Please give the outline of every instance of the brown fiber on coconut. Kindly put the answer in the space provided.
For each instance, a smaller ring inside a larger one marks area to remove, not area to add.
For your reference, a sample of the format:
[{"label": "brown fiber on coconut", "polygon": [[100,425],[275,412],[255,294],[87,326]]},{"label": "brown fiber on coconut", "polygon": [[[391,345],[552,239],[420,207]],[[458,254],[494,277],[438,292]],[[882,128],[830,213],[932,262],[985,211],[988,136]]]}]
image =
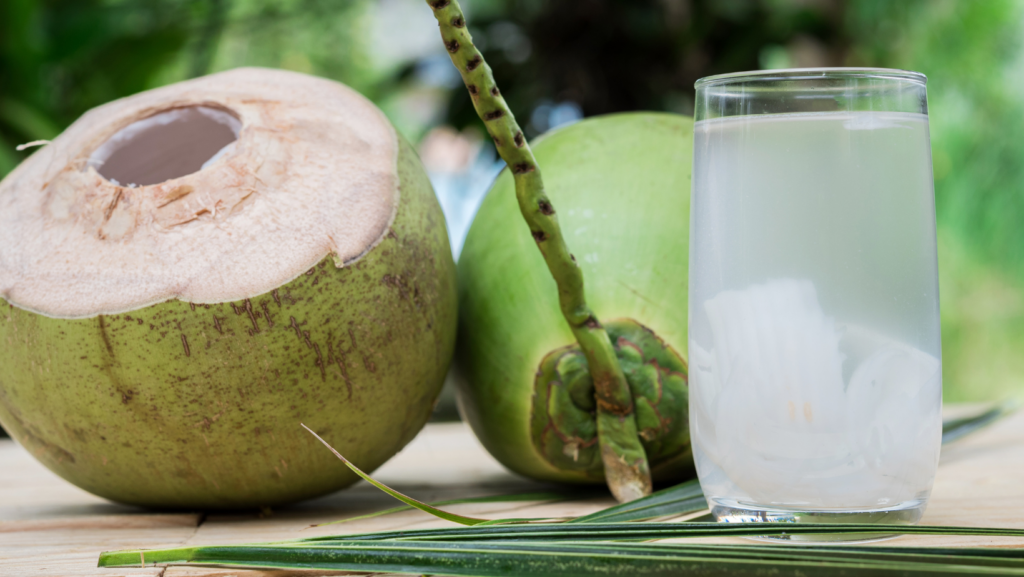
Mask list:
[{"label": "brown fiber on coconut", "polygon": [[[331,253],[339,266],[359,258],[385,235],[398,207],[397,136],[385,117],[373,104],[344,85],[296,73],[259,69],[238,69],[127,97],[90,111],[49,144],[23,163],[0,184],[0,297],[17,306],[53,317],[76,318],[127,311],[174,298],[197,303],[225,302],[263,294],[299,276]],[[155,155],[177,159],[169,165],[146,162]]]}]

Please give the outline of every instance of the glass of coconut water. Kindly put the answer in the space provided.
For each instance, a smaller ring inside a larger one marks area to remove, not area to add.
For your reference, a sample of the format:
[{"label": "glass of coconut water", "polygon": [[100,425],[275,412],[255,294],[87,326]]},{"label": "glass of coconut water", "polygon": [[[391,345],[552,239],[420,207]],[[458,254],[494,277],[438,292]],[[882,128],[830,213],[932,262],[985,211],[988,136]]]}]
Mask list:
[{"label": "glass of coconut water", "polygon": [[926,506],[938,461],[941,436],[941,361],[934,202],[925,77],[913,72],[877,69],[801,69],[721,75],[698,80],[697,90],[690,240],[689,329],[691,434],[700,484],[717,520],[731,522],[840,522],[902,524],[918,522]]}]

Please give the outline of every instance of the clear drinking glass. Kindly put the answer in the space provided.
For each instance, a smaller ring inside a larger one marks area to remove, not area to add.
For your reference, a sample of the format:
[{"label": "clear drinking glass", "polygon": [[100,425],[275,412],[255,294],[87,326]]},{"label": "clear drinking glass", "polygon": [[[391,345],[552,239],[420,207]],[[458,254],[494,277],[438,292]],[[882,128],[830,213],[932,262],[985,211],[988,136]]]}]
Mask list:
[{"label": "clear drinking glass", "polygon": [[801,69],[721,75],[698,80],[697,89],[690,239],[689,328],[691,434],[700,482],[715,517],[721,521],[916,523],[924,511],[937,466],[941,436],[941,359],[934,202],[925,77],[918,73],[881,69]]}]

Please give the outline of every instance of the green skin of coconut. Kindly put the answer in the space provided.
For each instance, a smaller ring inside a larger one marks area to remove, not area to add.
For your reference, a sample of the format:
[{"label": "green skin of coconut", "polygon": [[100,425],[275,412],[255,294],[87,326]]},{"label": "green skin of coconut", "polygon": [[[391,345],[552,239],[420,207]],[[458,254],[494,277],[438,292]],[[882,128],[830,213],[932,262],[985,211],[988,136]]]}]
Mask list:
[{"label": "green skin of coconut", "polygon": [[[685,370],[688,284],[689,204],[693,120],[672,114],[628,113],[589,119],[553,132],[534,143],[535,154],[566,239],[583,271],[588,303],[608,329],[633,392],[640,432],[656,481],[693,475],[687,420]],[[573,415],[563,416],[558,399],[572,398],[574,390],[551,396],[552,402],[537,398],[554,383],[568,387],[580,372],[572,363],[562,363],[563,375],[554,375],[551,360],[575,341],[559,310],[556,285],[519,214],[512,175],[506,170],[501,174],[476,215],[459,260],[459,338],[456,352],[460,409],[490,453],[511,470],[534,479],[600,484],[604,479],[598,455],[579,452],[583,444],[566,437],[553,449],[551,430],[539,423],[561,423],[560,437],[571,429],[585,436],[587,429],[585,396],[578,393]],[[648,426],[638,384],[630,377],[631,368],[656,364],[652,356],[637,356],[619,341],[622,331],[643,332],[644,326],[657,336],[640,348],[657,349],[664,344],[682,366],[682,374],[658,363],[674,398],[663,400],[657,414],[673,423],[667,438],[644,438]]]},{"label": "green skin of coconut", "polygon": [[238,508],[277,505],[322,495],[354,483],[359,478],[299,426],[304,422],[366,472],[375,469],[410,441],[427,421],[444,379],[455,340],[456,278],[442,213],[415,151],[399,136],[400,203],[392,226],[381,242],[355,263],[339,268],[330,254],[301,276],[270,293],[237,302],[196,304],[173,300],[125,313],[73,320],[55,319],[22,310],[0,299],[0,424],[50,470],[89,492],[123,503],[166,508]]}]

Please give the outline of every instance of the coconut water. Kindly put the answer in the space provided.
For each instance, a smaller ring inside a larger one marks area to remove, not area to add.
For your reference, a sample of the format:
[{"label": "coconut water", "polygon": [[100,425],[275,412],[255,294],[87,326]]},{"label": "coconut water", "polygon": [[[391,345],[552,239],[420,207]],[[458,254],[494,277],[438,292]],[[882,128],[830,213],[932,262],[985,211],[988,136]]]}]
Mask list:
[{"label": "coconut water", "polygon": [[832,112],[734,117],[696,123],[691,233],[689,337],[691,430],[698,472],[705,495],[718,510],[851,511],[923,510],[936,469],[941,437],[941,367],[933,192],[927,117],[919,114],[864,112]]}]

